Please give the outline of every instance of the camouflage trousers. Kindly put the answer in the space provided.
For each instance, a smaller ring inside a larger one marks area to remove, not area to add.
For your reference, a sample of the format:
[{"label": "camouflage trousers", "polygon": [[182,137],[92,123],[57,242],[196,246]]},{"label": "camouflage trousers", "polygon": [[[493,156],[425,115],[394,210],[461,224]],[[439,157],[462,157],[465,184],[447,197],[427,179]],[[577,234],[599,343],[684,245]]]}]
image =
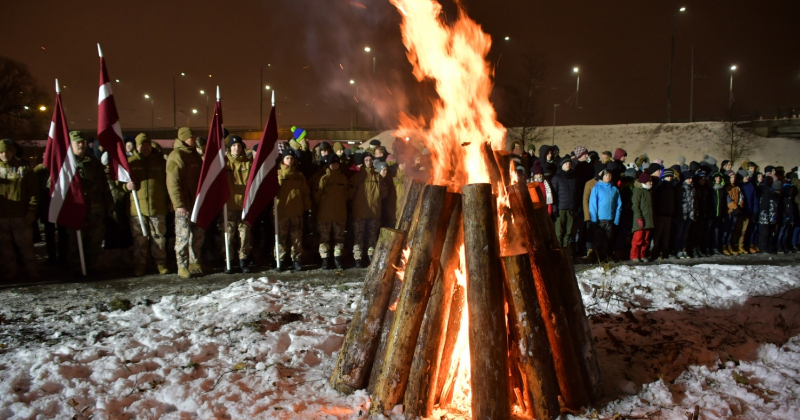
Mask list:
[{"label": "camouflage trousers", "polygon": [[[85,265],[87,270],[94,266],[100,254],[105,236],[105,228],[104,217],[99,214],[92,214],[90,213],[86,215],[80,231]],[[77,231],[68,229],[69,239],[68,264],[71,270],[77,273],[81,271],[80,254],[78,244]]]},{"label": "camouflage trousers", "polygon": [[[232,254],[238,248],[238,256],[239,260],[244,260],[249,258],[252,249],[251,240],[251,227],[242,221],[242,210],[227,210],[228,231],[230,234],[230,246]],[[224,242],[223,243],[223,255],[225,255]]]},{"label": "camouflage trousers", "polygon": [[333,234],[334,248],[334,257],[342,256],[341,255],[344,248],[345,234],[344,223],[338,222],[317,222],[317,229],[319,233],[319,238],[320,242],[319,247],[319,253],[321,258],[328,258],[329,256],[331,234]]},{"label": "camouflage trousers", "polygon": [[353,250],[353,255],[354,259],[358,260],[362,258],[364,242],[366,242],[367,254],[370,258],[373,254],[375,245],[376,245],[380,228],[380,219],[355,219],[353,223],[353,239],[354,243]]},{"label": "camouflage trousers", "polygon": [[291,259],[294,261],[299,261],[302,255],[303,251],[302,235],[303,231],[303,216],[298,216],[278,222],[279,235],[279,259],[282,261],[286,259],[287,250],[291,250]]},{"label": "camouflage trousers", "polygon": [[147,264],[148,245],[148,241],[150,246],[150,252],[156,264],[166,265],[166,215],[156,215],[154,216],[143,216],[145,226],[148,231],[148,236],[145,236],[141,230],[141,225],[138,216],[130,216],[130,222],[134,245],[134,263],[138,266],[143,266]]},{"label": "camouflage trousers", "polygon": [[12,245],[15,241],[22,254],[26,272],[31,277],[38,277],[37,266],[32,237],[32,229],[30,224],[26,224],[24,217],[19,218],[0,219],[0,259],[0,266],[4,271],[5,277],[10,278],[15,277],[18,271],[17,258]]},{"label": "camouflage trousers", "polygon": [[200,264],[201,250],[205,235],[205,231],[191,222],[188,215],[184,217],[175,215],[175,248],[177,264],[179,268],[187,268],[189,264]]}]

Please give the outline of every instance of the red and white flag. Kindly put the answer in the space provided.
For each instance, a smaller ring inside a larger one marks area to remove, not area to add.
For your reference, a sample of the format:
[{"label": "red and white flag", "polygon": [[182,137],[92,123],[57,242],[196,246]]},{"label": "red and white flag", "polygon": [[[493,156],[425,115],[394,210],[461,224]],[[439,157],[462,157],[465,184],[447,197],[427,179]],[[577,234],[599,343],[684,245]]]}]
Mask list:
[{"label": "red and white flag", "polygon": [[195,201],[190,220],[202,229],[206,229],[223,208],[229,199],[230,194],[227,176],[225,171],[227,159],[225,147],[223,141],[223,125],[219,90],[217,86],[217,99],[214,109],[214,115],[209,129],[209,133]]},{"label": "red and white flag", "polygon": [[51,197],[48,218],[51,223],[56,223],[74,230],[80,230],[86,215],[86,205],[84,201],[81,179],[77,171],[76,159],[71,147],[69,132],[61,101],[60,90],[56,78],[56,102],[47,140],[44,158],[44,165],[48,168],[50,175],[50,193]]},{"label": "red and white flag", "polygon": [[278,132],[274,105],[258,146],[257,153],[248,178],[243,203],[242,220],[249,225],[253,226],[260,213],[278,194],[279,188],[277,173],[280,166],[279,162],[280,152],[278,145]]},{"label": "red and white flag", "polygon": [[110,173],[112,179],[124,182],[135,182],[131,175],[122,139],[122,134],[111,86],[102,52],[98,43],[98,52],[100,59],[100,74],[98,104],[98,143],[108,152]]}]

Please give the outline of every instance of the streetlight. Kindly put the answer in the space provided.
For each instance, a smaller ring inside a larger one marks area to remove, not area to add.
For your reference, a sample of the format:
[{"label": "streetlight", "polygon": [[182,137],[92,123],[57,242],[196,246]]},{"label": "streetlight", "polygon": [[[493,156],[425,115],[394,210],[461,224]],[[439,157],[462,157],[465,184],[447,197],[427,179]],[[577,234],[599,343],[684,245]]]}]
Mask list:
[{"label": "streetlight", "polygon": [[[355,101],[355,125],[359,124],[358,123],[358,93],[359,87],[356,83],[355,80],[352,79],[349,81],[350,85],[355,85],[356,89],[356,93],[354,97]],[[351,131],[354,131],[353,118],[351,113]]]},{"label": "streetlight", "polygon": [[46,106],[42,105],[39,108],[39,110],[44,112],[45,111],[47,110]]},{"label": "streetlight", "polygon": [[209,125],[209,120],[208,95],[207,96],[204,90],[200,90],[200,94],[206,97],[206,121],[207,119],[206,125]]},{"label": "streetlight", "polygon": [[[673,14],[672,26],[671,49],[669,81],[667,94],[668,98],[668,114],[667,123],[671,123],[671,109],[672,89],[674,61],[675,41],[675,25],[677,13]],[[682,7],[679,9],[679,13],[682,13],[686,11],[686,7]]]},{"label": "streetlight", "polygon": [[578,121],[579,99],[579,93],[580,75],[578,66],[573,68],[573,73],[576,74],[577,78],[576,90],[575,95],[576,95],[575,108],[575,124],[577,125]]},{"label": "streetlight", "polygon": [[554,104],[554,117],[553,121],[552,138],[552,145],[554,145],[555,135],[555,131],[556,117],[557,107],[561,104]]},{"label": "streetlight", "polygon": [[730,80],[729,101],[729,109],[731,108],[734,100],[733,91],[732,92],[733,82],[733,76],[736,69],[737,71],[737,67],[736,65],[732,65],[730,69],[731,73]]},{"label": "streetlight", "polygon": [[[372,60],[372,72],[374,76],[376,69],[376,55],[373,55]],[[370,53],[371,52],[371,48],[367,46],[367,47],[363,48],[366,53]]]},{"label": "streetlight", "polygon": [[368,53],[371,51],[371,48],[367,46],[367,47],[364,48],[364,51]]},{"label": "streetlight", "polygon": [[505,41],[509,41],[510,39],[509,35],[508,37],[507,35],[504,39]]},{"label": "streetlight", "polygon": [[150,101],[151,103],[151,129],[154,129],[154,101],[150,96],[149,94],[145,94],[144,97],[146,99]]},{"label": "streetlight", "polygon": [[[176,104],[176,79],[177,73],[173,75],[173,122],[174,128],[177,128],[176,115],[177,111]],[[186,75],[184,72],[180,72],[182,73],[179,73],[182,77]]]}]

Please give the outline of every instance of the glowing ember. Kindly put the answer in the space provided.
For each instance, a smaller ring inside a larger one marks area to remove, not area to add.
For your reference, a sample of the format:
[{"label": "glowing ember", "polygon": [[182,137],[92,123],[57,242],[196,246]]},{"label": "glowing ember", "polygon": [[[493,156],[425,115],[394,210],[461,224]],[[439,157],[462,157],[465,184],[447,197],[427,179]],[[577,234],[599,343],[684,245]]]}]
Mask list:
[{"label": "glowing ember", "polygon": [[[393,266],[396,270],[396,277],[398,281],[402,283],[404,279],[404,275],[405,269],[406,264],[411,251],[410,247],[407,247],[402,251],[402,255],[399,266]],[[389,306],[389,311],[395,311],[398,303],[399,297]]]}]

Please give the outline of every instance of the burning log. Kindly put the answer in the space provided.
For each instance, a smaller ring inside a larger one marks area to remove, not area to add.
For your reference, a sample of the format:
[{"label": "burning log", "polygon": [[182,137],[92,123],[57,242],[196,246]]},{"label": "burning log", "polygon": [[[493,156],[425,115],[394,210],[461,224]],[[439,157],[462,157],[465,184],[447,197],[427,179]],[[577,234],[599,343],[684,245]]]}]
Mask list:
[{"label": "burning log", "polygon": [[488,184],[470,184],[463,187],[463,209],[470,209],[463,214],[466,265],[468,270],[467,281],[467,292],[469,312],[469,340],[471,371],[472,395],[472,417],[478,419],[510,419],[511,412],[508,383],[507,341],[505,323],[503,282],[499,260],[499,246],[496,225],[496,208],[492,195],[492,186]]},{"label": "burning log", "polygon": [[536,419],[555,419],[561,414],[558,400],[559,388],[547,334],[532,276],[530,260],[527,254],[503,258],[506,282],[509,297],[510,327],[514,329],[518,347],[513,353],[518,356],[517,363],[524,375],[527,398],[531,405],[531,410]]},{"label": "burning log", "polygon": [[396,224],[396,229],[406,232],[409,232],[412,225],[412,221],[415,220],[414,215],[418,206],[419,199],[425,183],[412,179],[407,182],[403,199],[403,210],[401,215]]},{"label": "burning log", "polygon": [[511,160],[509,152],[502,150],[494,150],[493,153],[494,158],[497,163],[504,186],[510,186],[512,182],[508,168],[509,168]]},{"label": "burning log", "polygon": [[442,362],[441,358],[448,334],[448,325],[456,280],[455,272],[459,267],[459,255],[458,248],[463,242],[463,236],[460,200],[455,200],[454,207],[448,228],[440,262],[439,271],[429,300],[416,346],[404,400],[404,412],[407,417],[431,417],[437,395],[437,380]]},{"label": "burning log", "polygon": [[533,202],[528,194],[528,189],[517,183],[508,188],[512,207],[523,209],[526,222],[521,224],[525,231],[524,235],[528,240],[528,253],[536,290],[552,352],[556,374],[564,404],[571,409],[576,410],[588,404],[589,400],[584,383],[583,371],[577,357],[565,311],[557,284],[561,281],[559,271],[564,267],[552,266],[543,231],[536,228],[544,223],[539,218],[542,212],[536,212],[533,207]]},{"label": "burning log", "polygon": [[465,287],[456,283],[454,290],[450,306],[449,319],[447,325],[444,345],[440,359],[440,364],[436,384],[435,396],[438,400],[439,407],[446,407],[450,402],[446,395],[452,396],[451,392],[456,375],[450,375],[451,371],[457,371],[451,368],[451,364],[454,362],[453,358],[456,347],[459,334],[461,327],[465,301]]},{"label": "burning log", "polygon": [[434,280],[438,271],[437,267],[450,218],[446,216],[452,211],[455,196],[446,194],[447,187],[429,185],[424,188],[418,213],[419,217],[410,242],[414,245],[405,269],[405,273],[393,323],[386,342],[385,353],[372,393],[372,406],[370,411],[372,415],[384,414],[402,401],[405,391],[415,347]]},{"label": "burning log", "polygon": [[398,259],[405,241],[405,232],[384,228],[380,232],[373,261],[369,266],[364,287],[355,314],[348,330],[329,384],[338,391],[349,394],[365,386],[379,344],[380,328],[389,303],[390,297],[395,280],[395,263]]}]

